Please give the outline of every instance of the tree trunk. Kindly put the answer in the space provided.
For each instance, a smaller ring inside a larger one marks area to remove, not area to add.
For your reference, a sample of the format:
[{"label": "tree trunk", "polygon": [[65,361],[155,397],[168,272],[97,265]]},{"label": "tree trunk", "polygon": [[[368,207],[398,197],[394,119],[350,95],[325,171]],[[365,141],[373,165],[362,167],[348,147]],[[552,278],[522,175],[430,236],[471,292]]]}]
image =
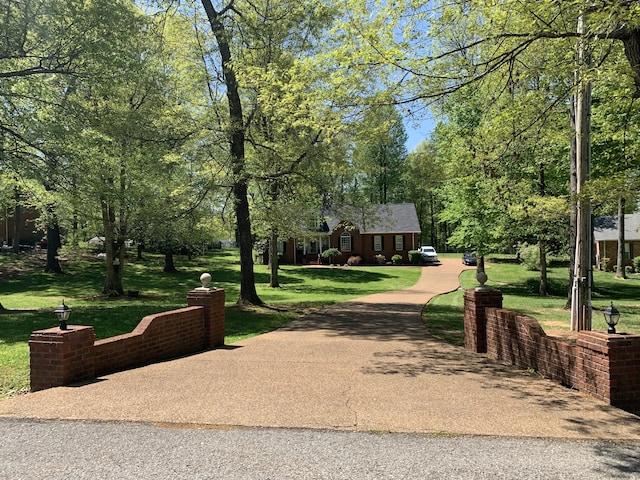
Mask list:
[{"label": "tree trunk", "polygon": [[[539,296],[548,296],[547,258],[545,239],[543,235],[541,235],[538,240],[538,244],[540,268],[540,273]],[[544,165],[541,161],[539,165],[538,174],[538,192],[541,197],[546,196],[546,186]],[[543,234],[546,234],[546,225],[543,230]]]},{"label": "tree trunk", "polygon": [[47,256],[45,268],[45,272],[50,273],[62,273],[62,269],[59,263],[58,255],[58,251],[61,245],[59,224],[53,216],[47,225],[46,237],[47,239]]},{"label": "tree trunk", "polygon": [[640,28],[636,28],[629,31],[627,36],[622,39],[626,56],[632,69],[635,87],[634,98],[640,98]]},{"label": "tree trunk", "polygon": [[12,246],[12,252],[16,254],[20,253],[20,244],[21,240],[20,236],[21,214],[20,198],[20,194],[17,187],[14,192],[15,196],[14,220],[14,224]]},{"label": "tree trunk", "polygon": [[253,249],[247,192],[247,183],[243,181],[237,183],[234,187],[236,202],[236,213],[239,236],[240,259],[241,275],[240,293],[237,303],[242,304],[246,304],[259,305],[264,304],[256,292],[253,263]]},{"label": "tree trunk", "polygon": [[71,244],[76,248],[79,244],[79,230],[78,213],[73,213],[72,229]]},{"label": "tree trunk", "polygon": [[437,240],[438,240],[436,230],[435,211],[434,200],[434,196],[432,192],[429,192],[430,214],[430,224],[431,230],[430,235],[431,241],[431,245],[438,249]]},{"label": "tree trunk", "polygon": [[124,252],[123,245],[120,245],[119,242],[108,242],[105,238],[106,260],[106,270],[104,286],[102,293],[109,296],[116,296],[124,294],[123,283],[122,284],[123,272]]},{"label": "tree trunk", "polygon": [[231,50],[229,42],[230,34],[225,27],[220,13],[215,10],[210,0],[201,0],[213,33],[216,38],[221,59],[222,72],[224,77],[229,110],[229,139],[231,159],[234,177],[233,188],[240,254],[240,264],[241,272],[240,293],[237,303],[259,305],[263,303],[256,291],[253,265],[251,225],[249,209],[247,179],[245,169],[245,152],[244,148],[245,136],[242,105],[238,89],[238,83],[233,68]]},{"label": "tree trunk", "polygon": [[272,230],[270,239],[269,244],[269,254],[270,276],[270,287],[275,288],[280,288],[278,274],[279,266],[278,253],[277,242],[278,238],[276,230]]},{"label": "tree trunk", "polygon": [[113,210],[104,199],[101,203],[103,222],[103,226],[105,234],[106,268],[105,279],[102,293],[111,296],[123,295],[124,292],[122,280],[123,276],[124,252],[124,241],[121,234],[116,234],[117,228],[115,214]]},{"label": "tree trunk", "polygon": [[625,279],[627,278],[626,271],[625,250],[624,248],[625,244],[625,219],[624,215],[626,202],[624,198],[620,196],[618,203],[618,235],[617,258],[616,278]]},{"label": "tree trunk", "polygon": [[168,247],[165,249],[164,262],[164,267],[163,271],[166,273],[173,273],[177,272],[174,262],[174,253],[172,247]]}]

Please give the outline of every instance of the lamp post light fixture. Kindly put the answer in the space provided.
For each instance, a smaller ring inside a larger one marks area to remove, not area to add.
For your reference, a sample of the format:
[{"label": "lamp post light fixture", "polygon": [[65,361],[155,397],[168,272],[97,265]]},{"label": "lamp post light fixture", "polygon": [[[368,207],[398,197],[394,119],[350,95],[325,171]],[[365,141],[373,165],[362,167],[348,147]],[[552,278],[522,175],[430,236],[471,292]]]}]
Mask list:
[{"label": "lamp post light fixture", "polygon": [[54,312],[58,318],[60,330],[67,330],[67,321],[70,314],[71,308],[66,305],[65,304],[63,299],[62,302],[54,311]]},{"label": "lamp post light fixture", "polygon": [[613,306],[613,302],[611,302],[610,306],[606,308],[603,312],[606,322],[609,326],[607,333],[612,334],[616,333],[615,327],[619,320],[620,316],[620,312]]}]

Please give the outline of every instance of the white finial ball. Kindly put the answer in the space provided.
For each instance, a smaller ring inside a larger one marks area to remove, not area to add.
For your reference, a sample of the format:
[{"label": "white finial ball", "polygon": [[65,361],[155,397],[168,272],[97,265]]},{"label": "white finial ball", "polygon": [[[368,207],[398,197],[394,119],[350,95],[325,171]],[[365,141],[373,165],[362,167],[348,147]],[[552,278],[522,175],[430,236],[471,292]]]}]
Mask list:
[{"label": "white finial ball", "polygon": [[200,276],[200,280],[204,288],[209,288],[212,278],[210,274],[208,273],[204,273]]}]

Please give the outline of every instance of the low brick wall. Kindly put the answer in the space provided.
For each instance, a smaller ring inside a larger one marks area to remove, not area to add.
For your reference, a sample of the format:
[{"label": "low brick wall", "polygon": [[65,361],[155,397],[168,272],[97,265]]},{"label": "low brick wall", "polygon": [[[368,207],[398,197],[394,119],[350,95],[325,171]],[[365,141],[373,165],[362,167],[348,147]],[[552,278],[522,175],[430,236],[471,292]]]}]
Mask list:
[{"label": "low brick wall", "polygon": [[[471,292],[465,295],[465,347],[472,349],[478,345],[478,341],[466,340],[467,335],[479,338],[486,343],[486,352],[490,357],[522,367],[533,369],[545,377],[588,394],[608,404],[634,412],[640,412],[640,335],[609,334],[605,331],[580,331],[575,344],[560,339],[547,336],[536,319],[500,308],[483,306],[481,312],[483,319],[467,319],[466,315],[476,308],[467,307],[467,302],[473,302],[475,294]],[[467,331],[468,326],[483,326],[484,331]]]},{"label": "low brick wall", "polygon": [[93,350],[96,376],[114,372],[204,350],[205,346],[205,332],[204,307],[189,307],[181,309],[157,314],[144,317],[131,333],[96,341]]},{"label": "low brick wall", "polygon": [[491,357],[520,367],[533,369],[545,377],[590,395],[611,405],[636,413],[640,413],[640,335],[609,334],[605,331],[580,331],[575,343],[548,336],[535,318],[502,309],[502,294],[496,289],[478,288],[464,291],[464,310],[465,348],[478,353],[486,353]]},{"label": "low brick wall", "polygon": [[487,354],[493,358],[526,368],[530,368],[544,376],[558,381],[564,385],[573,388],[580,389],[580,383],[581,352],[578,347],[560,339],[548,337],[538,322],[534,318],[518,314],[507,310],[489,307],[486,311],[486,326]]},{"label": "low brick wall", "polygon": [[144,317],[131,333],[96,341],[93,326],[68,325],[68,331],[54,328],[32,332],[29,343],[30,357],[31,391],[35,391],[85,380],[89,380],[101,375],[194,353],[212,347],[224,344],[224,312],[225,292],[221,289],[212,290],[197,289],[187,294],[188,307],[168,312],[164,312]]}]

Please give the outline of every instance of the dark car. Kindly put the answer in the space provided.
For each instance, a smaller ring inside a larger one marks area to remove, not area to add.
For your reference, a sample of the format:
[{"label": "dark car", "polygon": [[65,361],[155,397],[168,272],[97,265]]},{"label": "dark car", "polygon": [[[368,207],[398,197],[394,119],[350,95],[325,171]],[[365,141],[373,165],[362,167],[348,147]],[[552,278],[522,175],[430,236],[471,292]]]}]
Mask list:
[{"label": "dark car", "polygon": [[464,265],[468,265],[473,266],[477,265],[477,257],[475,253],[471,252],[463,253],[463,257],[462,261]]}]

